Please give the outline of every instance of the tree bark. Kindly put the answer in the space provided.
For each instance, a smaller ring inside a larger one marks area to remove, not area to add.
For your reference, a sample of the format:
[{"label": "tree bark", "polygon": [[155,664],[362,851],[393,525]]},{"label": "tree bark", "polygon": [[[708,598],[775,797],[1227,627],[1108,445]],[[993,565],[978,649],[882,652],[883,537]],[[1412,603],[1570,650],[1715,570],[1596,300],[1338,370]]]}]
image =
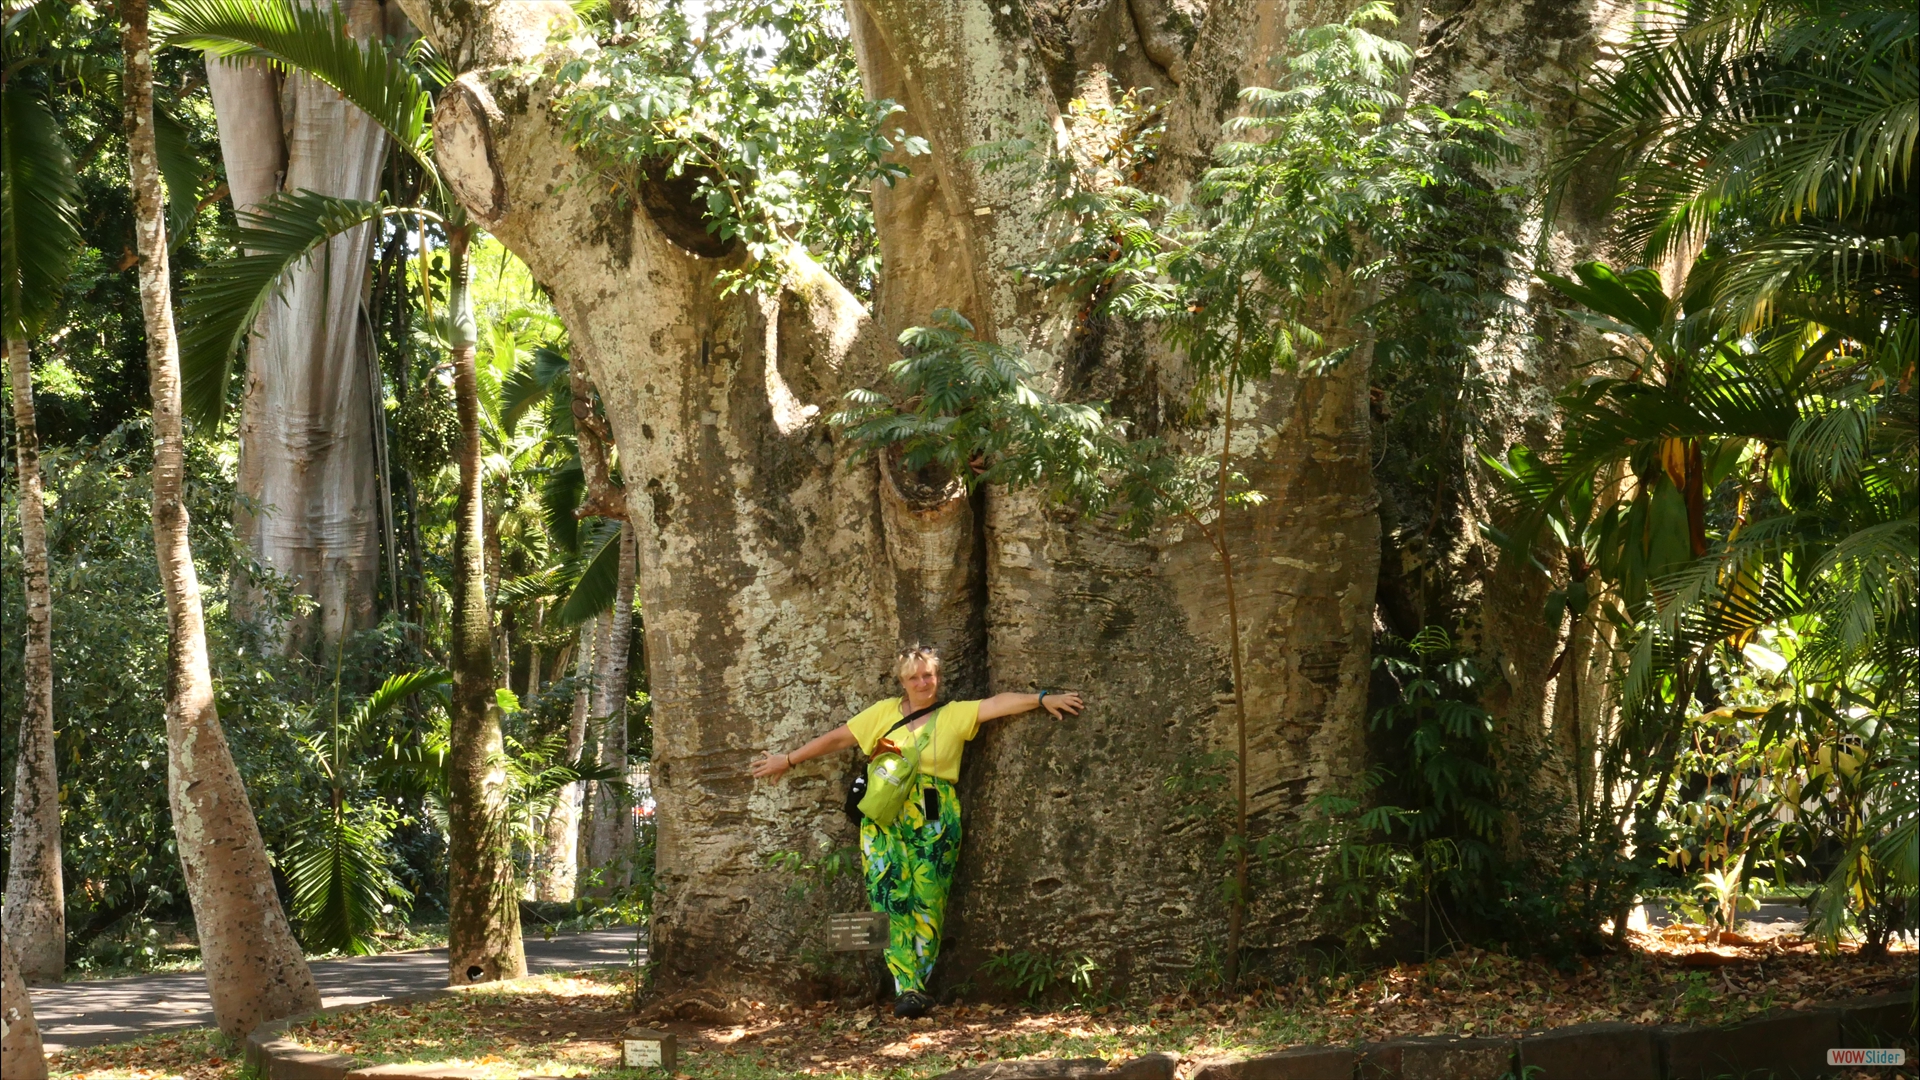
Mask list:
[{"label": "tree bark", "polygon": [[11,1080],[46,1080],[49,1072],[29,993],[16,961],[12,934],[8,934],[0,944],[0,1074]]},{"label": "tree bark", "polygon": [[505,747],[494,690],[491,607],[488,603],[480,410],[475,360],[477,339],[467,278],[468,225],[458,223],[448,228],[450,350],[460,435],[452,625],[453,701],[450,756],[449,915],[449,986],[516,978],[525,974],[515,874],[510,852]]},{"label": "tree bark", "polygon": [[[1090,709],[1065,725],[1037,717],[992,724],[971,747],[960,787],[968,820],[941,977],[966,978],[995,947],[1093,955],[1121,986],[1184,979],[1225,934],[1218,842],[1167,797],[1162,782],[1178,761],[1236,745],[1229,617],[1213,545],[1195,529],[1168,527],[1139,542],[1027,492],[960,496],[940,483],[909,485],[882,465],[855,460],[820,420],[852,386],[881,386],[894,335],[943,305],[961,310],[985,337],[1028,350],[1042,384],[1065,398],[1106,400],[1141,428],[1202,454],[1222,452],[1226,402],[1215,396],[1196,422],[1182,362],[1149,330],[1115,318],[1099,325],[1014,273],[1053,244],[1048,189],[1012,168],[991,172],[966,152],[983,142],[1027,137],[1047,146],[1076,137],[1060,106],[1088,79],[1159,89],[1168,131],[1147,185],[1178,199],[1205,166],[1239,87],[1267,83],[1292,31],[1345,16],[1352,3],[1212,3],[1190,41],[1155,33],[1158,5],[1095,0],[1059,14],[994,3],[857,0],[848,12],[868,96],[901,103],[893,124],[929,142],[911,177],[873,192],[883,268],[872,313],[799,250],[785,254],[772,296],[721,296],[715,277],[741,256],[700,254],[674,241],[701,231],[695,209],[626,208],[593,184],[554,180],[591,175],[549,104],[550,85],[515,67],[570,50],[565,8],[533,2],[456,8],[406,0],[415,20],[465,74],[446,90],[435,117],[441,170],[465,205],[547,284],[604,405],[638,542],[655,726],[653,777],[659,823],[653,955],[658,986],[792,987],[804,977],[789,959],[817,936],[826,901],[796,901],[765,855],[850,842],[837,806],[850,760],[809,762],[776,785],[752,785],[746,763],[758,749],[792,747],[894,689],[886,665],[899,643],[921,639],[958,658],[947,692],[1078,687],[1090,692]],[[1256,838],[1361,771],[1379,537],[1367,403],[1370,356],[1347,297],[1317,319],[1333,346],[1359,345],[1332,375],[1248,386],[1232,402],[1232,458],[1268,502],[1227,517],[1244,651],[1248,828]],[[1264,895],[1250,905],[1244,939],[1250,950],[1283,945],[1297,936],[1299,898]],[[1497,34],[1513,16],[1472,9]]]},{"label": "tree bark", "polygon": [[[1482,700],[1496,720],[1502,788],[1509,804],[1528,806],[1526,820],[1509,820],[1509,842],[1517,850],[1522,828],[1574,829],[1592,793],[1581,780],[1592,775],[1595,745],[1577,734],[1603,722],[1608,706],[1605,635],[1559,627],[1544,623],[1544,598],[1556,582],[1482,536],[1476,523],[1492,519],[1503,486],[1479,456],[1487,448],[1545,444],[1557,435],[1557,395],[1611,351],[1598,333],[1560,316],[1561,301],[1534,274],[1522,272],[1504,284],[1512,307],[1496,321],[1469,360],[1467,375],[1481,386],[1469,420],[1457,426],[1461,487],[1420,561],[1440,610],[1426,621],[1460,620],[1463,642],[1490,676]],[[1533,110],[1537,126],[1522,136],[1519,162],[1486,172],[1489,182],[1526,189],[1506,240],[1512,251],[1541,254],[1536,266],[1565,274],[1582,259],[1608,256],[1604,200],[1589,185],[1573,184],[1550,219],[1539,196],[1553,151],[1553,133],[1571,125],[1579,108],[1577,89],[1590,65],[1630,30],[1637,8],[1621,0],[1560,0],[1550,3],[1470,6],[1444,18],[1430,11],[1416,29],[1420,43],[1409,98],[1449,107],[1470,91],[1485,91]],[[1567,653],[1557,674],[1553,662]]]},{"label": "tree bark", "polygon": [[[371,343],[361,313],[374,225],[349,230],[291,271],[249,336],[239,437],[240,459],[235,526],[262,563],[319,603],[313,614],[284,629],[287,648],[300,649],[319,639],[331,642],[348,628],[373,626],[380,543],[377,509],[381,487],[372,401]],[[209,59],[207,68],[235,210],[251,210],[277,190],[306,190],[365,201],[380,192],[387,137],[377,124],[323,83],[301,73],[282,80],[262,67]],[[341,6],[355,37],[379,36],[389,32],[387,7],[378,0],[346,0]]]},{"label": "tree bark", "polygon": [[[541,901],[570,902],[575,899],[577,878],[580,810],[582,784],[575,782],[563,787],[545,826],[545,845],[536,897]],[[593,622],[581,626],[576,660],[574,700],[564,759],[568,765],[577,765],[582,758],[590,710],[590,683],[593,666]]]},{"label": "tree bark", "polygon": [[601,870],[603,887],[626,885],[631,881],[631,851],[634,838],[631,791],[627,779],[628,764],[626,718],[626,703],[633,619],[637,545],[633,527],[621,524],[616,600],[608,616],[604,647],[596,663],[593,707],[599,765],[616,769],[617,778],[595,782],[589,850],[593,866]]},{"label": "tree bark", "polygon": [[20,728],[15,775],[3,933],[16,949],[21,976],[30,981],[57,980],[63,977],[66,945],[60,808],[54,720],[50,593],[44,504],[28,342],[8,338],[6,349],[16,428],[23,586],[26,605]]},{"label": "tree bark", "polygon": [[189,543],[189,519],[183,496],[185,457],[179,362],[171,308],[167,246],[154,140],[151,57],[146,0],[123,0],[124,98],[139,267],[140,295],[147,341],[155,461],[152,514],[155,544],[169,619],[167,727],[169,751],[168,787],[177,845],[192,906],[216,1021],[229,1038],[243,1038],[260,1023],[319,1008],[320,997],[281,907],[257,824],[218,718],[207,656],[200,589]]}]

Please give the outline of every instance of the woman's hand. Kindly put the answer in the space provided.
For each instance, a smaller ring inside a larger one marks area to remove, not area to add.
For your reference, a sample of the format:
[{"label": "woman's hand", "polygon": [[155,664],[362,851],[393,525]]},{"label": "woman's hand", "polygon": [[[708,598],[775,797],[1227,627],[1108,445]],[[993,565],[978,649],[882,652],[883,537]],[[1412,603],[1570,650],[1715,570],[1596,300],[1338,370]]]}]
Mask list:
[{"label": "woman's hand", "polygon": [[751,774],[756,779],[777,779],[793,766],[803,761],[857,746],[858,742],[847,725],[843,724],[830,732],[816,738],[792,752],[769,752],[751,762]]},{"label": "woman's hand", "polygon": [[1038,702],[1056,720],[1061,719],[1064,714],[1078,715],[1084,704],[1078,692],[1049,692]]},{"label": "woman's hand", "polygon": [[1082,697],[1076,692],[1048,691],[1043,697],[1037,694],[1008,692],[995,695],[981,701],[978,716],[981,721],[985,721],[1028,713],[1041,706],[1056,719],[1071,714],[1078,714],[1083,707]]},{"label": "woman's hand", "polygon": [[756,759],[751,764],[752,776],[756,779],[779,779],[792,765],[790,756],[784,753],[767,753]]}]

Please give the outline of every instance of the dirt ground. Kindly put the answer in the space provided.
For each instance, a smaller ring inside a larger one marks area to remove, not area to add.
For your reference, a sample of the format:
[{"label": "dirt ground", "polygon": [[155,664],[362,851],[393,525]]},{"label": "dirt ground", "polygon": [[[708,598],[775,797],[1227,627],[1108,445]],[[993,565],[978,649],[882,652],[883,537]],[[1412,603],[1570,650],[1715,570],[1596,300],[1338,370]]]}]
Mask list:
[{"label": "dirt ground", "polygon": [[[1679,928],[1663,934],[1636,934],[1632,953],[1584,961],[1571,971],[1494,952],[1474,951],[1431,962],[1266,988],[1241,996],[1179,994],[1145,1001],[1087,1002],[1048,1010],[979,1003],[948,1003],[918,1021],[897,1020],[885,1008],[688,999],[655,1004],[653,1013],[634,1014],[628,972],[614,971],[548,976],[478,988],[431,1002],[376,1006],[324,1018],[289,1032],[311,1048],[390,1061],[456,1061],[504,1078],[530,1075],[659,1076],[660,1072],[615,1069],[621,1033],[638,1022],[674,1033],[681,1050],[677,1076],[731,1080],[817,1075],[849,1078],[920,1078],[991,1059],[1094,1056],[1114,1061],[1160,1049],[1188,1058],[1254,1053],[1308,1043],[1341,1043],[1416,1034],[1502,1035],[1599,1020],[1720,1022],[1762,1011],[1910,987],[1918,959],[1909,946],[1872,960],[1847,951],[1828,958],[1794,937],[1707,943]],[[237,1076],[236,1064],[213,1036],[190,1032],[144,1046],[72,1051],[56,1063],[57,1075],[80,1078],[184,1076],[196,1080]]]}]

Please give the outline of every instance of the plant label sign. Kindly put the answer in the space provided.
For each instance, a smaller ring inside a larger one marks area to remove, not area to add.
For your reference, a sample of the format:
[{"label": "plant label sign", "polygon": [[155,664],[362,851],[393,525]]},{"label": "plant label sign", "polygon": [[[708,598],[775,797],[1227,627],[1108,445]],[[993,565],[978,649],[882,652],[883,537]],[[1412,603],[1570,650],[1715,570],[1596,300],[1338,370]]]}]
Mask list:
[{"label": "plant label sign", "polygon": [[889,917],[884,913],[861,912],[857,913],[836,913],[829,917],[833,951],[880,951],[886,948],[889,938]]},{"label": "plant label sign", "polygon": [[675,1037],[670,1033],[633,1027],[623,1033],[623,1066],[628,1068],[653,1067],[671,1069],[676,1066],[676,1054]]}]

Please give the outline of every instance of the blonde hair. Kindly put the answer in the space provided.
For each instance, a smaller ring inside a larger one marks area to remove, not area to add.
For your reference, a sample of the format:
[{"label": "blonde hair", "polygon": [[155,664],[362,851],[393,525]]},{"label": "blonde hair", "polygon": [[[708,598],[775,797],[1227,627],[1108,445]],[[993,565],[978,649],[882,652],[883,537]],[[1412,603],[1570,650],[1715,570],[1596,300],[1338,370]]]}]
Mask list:
[{"label": "blonde hair", "polygon": [[941,659],[936,649],[925,645],[915,644],[899,651],[893,671],[897,680],[903,682],[920,664],[925,663],[937,677],[941,667]]}]

